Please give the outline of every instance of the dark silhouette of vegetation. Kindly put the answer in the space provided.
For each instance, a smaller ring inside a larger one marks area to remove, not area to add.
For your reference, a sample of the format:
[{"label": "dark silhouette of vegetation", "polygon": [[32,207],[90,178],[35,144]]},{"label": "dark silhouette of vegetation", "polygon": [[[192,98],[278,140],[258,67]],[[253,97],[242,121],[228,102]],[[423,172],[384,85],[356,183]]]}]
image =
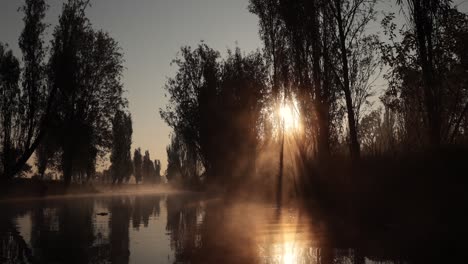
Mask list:
[{"label": "dark silhouette of vegetation", "polygon": [[[368,27],[377,20],[376,1],[289,1],[266,0],[251,0],[248,9],[259,17],[260,36],[264,44],[264,52],[245,55],[238,49],[234,52],[228,51],[226,59],[202,42],[197,48],[183,47],[174,62],[179,68],[174,77],[169,79],[165,87],[169,101],[166,109],[160,109],[161,116],[173,130],[171,144],[167,147],[168,165],[166,176],[169,182],[184,186],[198,186],[202,183],[235,189],[242,185],[247,185],[263,174],[276,183],[277,193],[284,192],[283,180],[285,171],[293,175],[292,184],[298,193],[298,183],[304,188],[319,178],[313,170],[348,155],[358,166],[360,157],[370,158],[380,156],[403,155],[409,151],[419,152],[432,148],[466,146],[466,128],[467,103],[465,70],[467,17],[448,1],[397,1],[409,18],[405,27],[397,34],[392,13],[382,18],[383,39],[369,32]],[[280,112],[283,105],[293,105],[302,127],[296,132],[284,131],[286,124]],[[385,66],[388,70],[384,76],[390,84],[378,101],[370,102],[370,98],[378,92],[373,85]],[[270,153],[279,153],[279,167],[273,176],[268,164],[277,163]],[[351,185],[351,177],[345,183]],[[349,151],[343,150],[347,144]]]},{"label": "dark silhouette of vegetation", "polygon": [[149,151],[145,151],[145,154],[143,158],[141,172],[142,170],[142,180],[144,183],[148,183],[155,184],[161,183],[161,174],[160,176],[161,165],[159,160],[155,160],[155,162],[152,161],[150,155]]},{"label": "dark silhouette of vegetation", "polygon": [[[408,1],[407,5],[401,3],[407,11],[410,19],[408,29],[400,30],[399,34],[395,32],[396,26],[393,21],[394,15],[390,14],[381,22],[390,41],[382,45],[384,62],[392,68],[386,76],[390,84],[382,99],[388,111],[396,120],[395,136],[400,139],[401,146],[405,151],[430,147],[435,148],[448,145],[466,145],[466,128],[468,98],[466,91],[467,78],[465,73],[467,68],[466,50],[468,17],[459,11],[446,1],[434,1],[430,3],[423,1]],[[401,40],[396,38],[402,34]]]},{"label": "dark silhouette of vegetation", "polygon": [[61,150],[61,166],[65,183],[69,185],[74,175],[77,181],[91,178],[94,173],[97,156],[102,155],[108,150],[111,144],[111,126],[112,119],[116,113],[126,105],[126,101],[122,96],[123,91],[120,77],[123,68],[122,63],[122,55],[116,41],[103,31],[95,31],[85,15],[86,1],[70,1],[65,4],[58,24],[55,30],[52,45],[49,76],[51,85],[57,89],[57,98],[56,111],[54,117],[57,121],[61,137],[59,139]]},{"label": "dark silhouette of vegetation", "polygon": [[[123,56],[117,42],[105,32],[94,30],[85,13],[90,1],[78,0],[70,0],[65,3],[49,48],[42,39],[47,25],[43,22],[47,8],[45,1],[26,0],[20,10],[24,13],[24,29],[19,40],[19,46],[23,54],[22,67],[19,62],[2,43],[0,50],[2,70],[1,75],[2,96],[1,101],[2,114],[1,139],[1,170],[2,180],[12,180],[31,167],[26,163],[35,151],[39,178],[43,180],[48,169],[63,171],[63,181],[68,186],[72,181],[83,182],[93,178],[98,158],[105,156],[112,147],[112,121],[117,112],[126,109],[127,102],[123,95],[121,79],[123,67]],[[129,169],[123,172],[128,179]],[[45,63],[47,57],[49,62]]]},{"label": "dark silhouette of vegetation", "polygon": [[133,171],[133,166],[131,156],[132,132],[132,123],[131,116],[121,111],[117,111],[112,122],[112,135],[113,133],[112,151],[110,159],[111,163],[111,168],[113,180],[113,183],[117,183],[128,182]]},{"label": "dark silhouette of vegetation", "polygon": [[[19,45],[23,54],[24,67],[20,69],[18,60],[14,58],[11,52],[6,51],[4,47],[0,47],[2,59],[2,100],[1,104],[3,117],[1,129],[2,149],[2,180],[10,180],[24,169],[27,161],[31,156],[44,136],[54,92],[49,90],[45,83],[45,72],[44,65],[45,49],[42,38],[46,26],[43,20],[47,6],[43,0],[37,1],[26,1],[21,10],[24,14],[24,20],[25,26],[19,40]],[[22,76],[22,85],[18,84]]]},{"label": "dark silhouette of vegetation", "polygon": [[[179,178],[192,181],[192,185],[198,183],[202,177],[208,182],[216,184],[239,181],[255,172],[254,162],[257,150],[259,123],[266,90],[266,69],[260,53],[254,53],[246,56],[242,55],[239,49],[234,52],[229,52],[227,60],[220,61],[219,54],[204,44],[200,44],[197,49],[193,50],[187,47],[182,48],[180,58],[174,61],[180,69],[175,78],[169,80],[166,86],[170,99],[167,109],[161,111],[161,115],[168,124],[174,128],[175,134],[171,145],[168,149],[169,162],[168,167],[168,179]],[[220,148],[226,141],[233,145],[229,148]],[[206,170],[201,176],[202,169]]]},{"label": "dark silhouette of vegetation", "polygon": [[135,180],[137,184],[141,182],[142,182],[143,177],[142,174],[142,167],[143,161],[142,157],[141,150],[140,148],[136,148],[134,152],[133,162],[134,174]]}]

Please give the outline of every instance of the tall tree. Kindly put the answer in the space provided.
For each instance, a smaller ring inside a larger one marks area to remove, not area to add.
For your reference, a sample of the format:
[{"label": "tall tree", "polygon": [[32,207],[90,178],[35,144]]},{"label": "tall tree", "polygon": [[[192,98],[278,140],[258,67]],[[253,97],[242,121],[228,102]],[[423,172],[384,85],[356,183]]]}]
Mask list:
[{"label": "tall tree", "polygon": [[432,146],[437,147],[440,145],[445,132],[443,122],[445,111],[444,101],[447,89],[443,82],[446,81],[443,75],[446,71],[445,65],[441,63],[444,59],[444,54],[441,50],[441,44],[444,45],[444,35],[451,32],[449,21],[456,22],[452,19],[457,12],[451,6],[451,0],[435,0],[431,1],[415,0],[399,0],[398,2],[407,10],[410,23],[409,25],[414,37],[417,53],[418,65],[421,69],[425,112],[425,122],[429,137],[429,141]]},{"label": "tall tree", "polygon": [[0,43],[0,120],[1,124],[0,129],[1,149],[0,147],[1,153],[2,174],[7,176],[9,180],[13,174],[12,172],[16,157],[16,151],[15,138],[17,130],[17,122],[21,122],[19,113],[20,111],[20,90],[19,86],[20,68],[19,61],[13,54],[11,50],[7,50],[5,46]]},{"label": "tall tree", "polygon": [[46,25],[43,21],[47,7],[45,1],[26,0],[24,5],[21,9],[25,15],[23,19],[25,26],[19,40],[19,46],[23,53],[24,70],[23,71],[23,102],[25,105],[25,121],[23,134],[26,138],[24,140],[27,147],[38,134],[38,126],[45,109],[47,90],[44,76],[45,72],[44,60],[46,52],[42,38]]},{"label": "tall tree", "polygon": [[[334,72],[341,88],[344,94],[347,113],[348,125],[349,132],[350,152],[354,158],[358,158],[360,154],[360,146],[358,138],[358,121],[355,113],[360,110],[356,106],[357,97],[353,98],[353,94],[360,94],[362,87],[358,85],[361,83],[366,87],[372,72],[366,74],[360,83],[358,76],[352,77],[361,71],[359,62],[366,62],[369,60],[365,54],[373,49],[360,50],[363,45],[369,46],[368,40],[365,34],[366,25],[374,18],[375,14],[374,8],[376,0],[332,0],[328,4],[330,19],[333,26],[333,34],[335,35],[336,43],[332,48],[332,52],[336,53],[338,57],[336,66]],[[357,67],[353,67],[353,62],[357,62]]]},{"label": "tall tree", "polygon": [[156,160],[154,161],[155,167],[155,183],[157,184],[161,183],[162,179],[161,178],[161,164],[160,160]]},{"label": "tall tree", "polygon": [[[466,72],[468,68],[466,47],[468,42],[468,16],[452,6],[446,6],[447,3],[434,1],[434,7],[427,3],[407,1],[411,17],[408,29],[400,30],[401,39],[395,32],[394,14],[389,15],[383,20],[382,24],[389,39],[388,43],[382,44],[383,61],[388,65],[390,70],[386,76],[390,84],[383,98],[384,104],[399,115],[399,121],[402,127],[401,140],[402,146],[410,146],[414,147],[429,146],[436,147],[441,144],[454,143],[463,140],[468,109],[467,77]],[[421,14],[421,9],[428,10]]]},{"label": "tall tree", "polygon": [[[225,183],[227,179],[234,180],[236,174],[244,176],[252,172],[259,132],[259,121],[266,90],[266,80],[267,70],[261,54],[257,52],[244,57],[238,48],[235,52],[229,51],[227,59],[219,62],[219,53],[202,43],[196,50],[186,47],[182,49],[182,56],[176,60],[179,70],[174,78],[169,79],[166,88],[170,97],[170,101],[165,110],[161,110],[161,117],[173,128],[177,139],[183,143],[175,149],[183,151],[172,153],[172,149],[168,149],[168,153],[175,155],[175,168],[180,167],[176,164],[181,163],[181,168],[192,170],[189,174],[194,175],[194,182],[203,172],[208,182]],[[218,146],[229,144],[225,149]],[[172,172],[173,168],[169,165],[168,170]]]},{"label": "tall tree", "polygon": [[135,180],[137,184],[141,182],[142,182],[142,165],[143,161],[140,147],[134,150],[133,162],[134,174]]},{"label": "tall tree", "polygon": [[17,102],[17,109],[10,113],[16,117],[17,121],[11,132],[14,131],[10,136],[14,136],[14,140],[9,142],[16,152],[15,157],[3,172],[4,179],[11,179],[21,171],[40,143],[45,134],[49,115],[52,111],[52,105],[54,98],[55,91],[48,88],[45,83],[44,66],[45,48],[43,42],[43,35],[47,25],[43,21],[47,7],[44,0],[27,0],[20,10],[25,14],[23,19],[25,26],[19,40],[19,45],[23,54],[24,70],[22,76],[23,81],[18,94],[20,98]]},{"label": "tall tree", "polygon": [[85,10],[89,1],[77,0],[70,0],[64,5],[62,14],[53,35],[52,50],[50,61],[50,83],[57,91],[59,100],[56,117],[60,128],[62,156],[62,167],[65,184],[70,184],[73,175],[82,164],[87,168],[87,172],[93,170],[97,155],[103,154],[111,146],[111,121],[117,110],[122,109],[126,106],[126,101],[122,95],[123,91],[121,80],[123,58],[118,43],[106,33],[101,31],[94,31],[85,14]]},{"label": "tall tree", "polygon": [[112,137],[113,135],[111,158],[110,156],[111,166],[111,171],[113,179],[113,183],[121,183],[129,180],[133,170],[132,165],[131,153],[132,135],[132,123],[131,116],[120,110],[115,114],[112,124]]},{"label": "tall tree", "polygon": [[152,183],[153,181],[155,169],[153,161],[151,159],[149,151],[145,151],[145,154],[143,158],[142,171],[143,178],[143,182],[148,183]]},{"label": "tall tree", "polygon": [[[220,70],[218,61],[220,56],[219,53],[209,47],[205,44],[200,44],[197,48],[193,50],[189,47],[183,47],[181,50],[181,55],[173,61],[179,68],[175,77],[168,80],[165,87],[169,97],[169,103],[164,110],[160,109],[161,116],[170,127],[172,127],[179,140],[183,141],[186,158],[184,160],[186,163],[184,167],[191,170],[190,174],[200,176],[197,164],[201,163],[205,169],[210,170],[209,157],[209,147],[213,145],[213,138],[209,134],[217,125],[214,120],[204,119],[206,114],[210,115],[215,113],[216,95],[218,92]],[[204,100],[204,104],[200,103]]]}]

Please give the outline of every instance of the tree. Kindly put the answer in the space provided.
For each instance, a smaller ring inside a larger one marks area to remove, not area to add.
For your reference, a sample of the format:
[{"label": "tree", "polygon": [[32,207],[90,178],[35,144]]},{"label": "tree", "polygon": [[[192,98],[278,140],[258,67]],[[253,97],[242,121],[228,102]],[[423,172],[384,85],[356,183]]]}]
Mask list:
[{"label": "tree", "polygon": [[[389,86],[383,98],[384,104],[398,114],[402,130],[401,141],[401,146],[426,147],[436,147],[442,144],[461,142],[466,134],[463,126],[467,124],[466,117],[468,107],[467,78],[465,73],[468,68],[466,50],[468,39],[468,17],[453,7],[449,6],[444,2],[433,1],[434,6],[427,5],[428,3],[408,1],[408,6],[411,16],[409,28],[404,30],[400,30],[401,40],[397,38],[396,25],[392,22],[394,15],[390,14],[383,20],[382,24],[389,39],[388,43],[382,44],[383,61],[391,68],[385,77],[389,80]],[[433,16],[429,14],[439,14]]]},{"label": "tree", "polygon": [[184,144],[179,135],[173,133],[171,136],[171,142],[166,149],[167,153],[167,157],[168,163],[166,171],[166,178],[170,184],[185,186],[189,186],[191,180],[191,176],[194,177],[194,175],[190,175],[191,168],[187,168],[188,164],[192,164],[192,162],[188,162],[185,160],[191,156],[186,155],[186,148]]},{"label": "tree", "polygon": [[[415,38],[415,44],[418,54],[418,63],[421,68],[422,73],[422,77],[424,100],[426,111],[426,119],[429,135],[430,143],[437,148],[441,142],[442,117],[441,108],[442,89],[440,80],[437,75],[438,70],[435,64],[437,61],[436,46],[440,36],[440,32],[446,19],[450,5],[451,0],[437,0],[433,1],[411,0],[406,0],[407,6],[409,13],[409,18],[411,22],[410,26]],[[399,0],[398,2],[401,4],[405,1]]]},{"label": "tree", "polygon": [[133,164],[135,180],[137,184],[141,182],[142,182],[142,165],[143,161],[142,158],[141,149],[140,148],[136,148],[134,152]]},{"label": "tree", "polygon": [[55,97],[55,92],[45,84],[44,65],[45,49],[42,38],[46,25],[43,21],[47,7],[44,0],[26,0],[21,10],[25,14],[23,19],[25,26],[19,40],[19,45],[23,53],[24,70],[22,76],[22,86],[16,91],[14,96],[20,96],[16,101],[17,105],[13,112],[8,112],[11,117],[17,120],[15,126],[10,128],[9,136],[14,137],[3,142],[10,145],[9,148],[15,148],[15,158],[11,159],[11,153],[8,151],[2,153],[10,157],[3,157],[3,160],[9,160],[8,164],[4,165],[3,179],[11,179],[25,168],[26,163],[40,143],[46,133],[49,115],[52,111],[52,107]]},{"label": "tree", "polygon": [[86,168],[86,174],[93,172],[97,156],[102,156],[111,144],[111,122],[117,111],[125,108],[126,102],[122,95],[123,91],[121,80],[123,58],[118,43],[103,31],[94,31],[85,14],[85,10],[89,1],[71,0],[64,5],[62,14],[53,35],[50,63],[49,81],[58,94],[58,101],[55,118],[59,128],[60,142],[62,153],[62,167],[65,184],[69,185],[72,179],[73,174],[80,174],[80,168]]},{"label": "tree", "polygon": [[[368,96],[367,87],[369,80],[373,73],[374,69],[372,61],[372,55],[375,50],[370,39],[364,34],[367,24],[374,18],[375,14],[374,10],[375,0],[334,0],[329,2],[328,8],[330,9],[330,20],[333,26],[332,30],[335,36],[336,42],[332,47],[332,52],[338,55],[336,67],[332,69],[344,94],[347,113],[351,156],[355,158],[359,158],[360,152],[360,147],[358,137],[358,121],[356,115],[359,110],[359,105],[356,105],[356,101],[360,98]],[[369,47],[362,51],[361,47]],[[360,76],[361,71],[366,75]]]},{"label": "tree", "polygon": [[[175,138],[180,142],[178,146],[174,145],[174,151],[175,165],[169,164],[168,171],[176,173],[172,167],[188,170],[194,185],[199,183],[202,173],[210,183],[225,183],[229,180],[247,175],[253,171],[257,142],[259,135],[259,121],[266,91],[266,80],[267,70],[260,53],[254,53],[244,57],[238,48],[235,52],[228,51],[228,56],[225,61],[219,62],[219,53],[202,43],[195,51],[188,47],[182,48],[182,56],[175,61],[180,68],[175,77],[170,79],[166,85],[166,90],[169,95],[169,103],[165,110],[160,110],[161,116],[174,130]],[[187,175],[183,170],[179,175]],[[173,149],[168,149],[169,154]],[[246,159],[250,161],[242,163]]]},{"label": "tree", "polygon": [[7,176],[7,179],[11,179],[13,167],[15,163],[17,151],[15,142],[16,142],[15,136],[18,129],[17,122],[21,122],[19,112],[21,111],[20,106],[21,95],[19,86],[20,68],[19,61],[14,56],[11,50],[6,50],[6,47],[0,43],[0,120],[1,124],[0,129],[1,148],[2,160],[1,158],[2,170],[2,174]]},{"label": "tree", "polygon": [[151,160],[149,151],[145,151],[145,154],[143,158],[142,171],[143,178],[143,182],[148,183],[149,183],[153,182],[153,178],[155,169],[153,161]]},{"label": "tree", "polygon": [[111,170],[113,179],[113,183],[117,183],[121,184],[123,181],[127,181],[129,180],[133,170],[131,156],[132,132],[132,122],[130,114],[127,114],[120,110],[115,114],[112,124],[112,132],[113,138],[111,156],[110,158],[111,162]]},{"label": "tree", "polygon": [[[169,97],[169,102],[164,110],[160,109],[160,115],[169,126],[173,128],[174,132],[184,143],[186,159],[185,169],[191,169],[190,173],[196,177],[200,175],[198,164],[202,164],[205,169],[210,170],[209,157],[209,149],[212,138],[209,134],[217,125],[215,120],[203,120],[205,113],[213,114],[216,110],[215,105],[216,101],[215,97],[218,92],[219,72],[220,71],[218,61],[220,54],[205,44],[200,44],[194,51],[189,47],[181,47],[181,54],[173,62],[180,68],[174,78],[169,79],[165,86],[167,92]],[[204,104],[200,103],[204,100]]]},{"label": "tree", "polygon": [[154,161],[155,167],[155,181],[153,181],[157,184],[161,183],[161,164],[160,160],[156,160]]}]

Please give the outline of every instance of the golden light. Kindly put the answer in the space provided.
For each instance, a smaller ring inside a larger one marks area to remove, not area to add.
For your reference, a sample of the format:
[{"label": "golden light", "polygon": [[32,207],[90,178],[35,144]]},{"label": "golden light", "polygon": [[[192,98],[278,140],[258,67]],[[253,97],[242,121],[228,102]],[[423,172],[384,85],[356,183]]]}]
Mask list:
[{"label": "golden light", "polygon": [[283,245],[283,251],[282,260],[282,264],[293,264],[298,262],[298,256],[293,243],[290,242]]},{"label": "golden light", "polygon": [[300,128],[300,119],[297,102],[296,100],[292,100],[292,102],[286,102],[281,105],[279,109],[279,114],[285,133],[299,132]]}]

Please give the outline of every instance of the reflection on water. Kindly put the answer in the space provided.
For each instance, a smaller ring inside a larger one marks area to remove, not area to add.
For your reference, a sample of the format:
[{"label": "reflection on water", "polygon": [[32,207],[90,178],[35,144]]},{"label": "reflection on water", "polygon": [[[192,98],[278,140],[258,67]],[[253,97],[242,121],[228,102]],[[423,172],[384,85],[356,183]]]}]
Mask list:
[{"label": "reflection on water", "polygon": [[194,195],[181,195],[155,196],[120,196],[36,201],[32,202],[0,203],[0,263],[211,263],[314,263],[321,264],[344,263],[406,263],[403,257],[385,248],[372,252],[334,243],[322,222],[313,219],[294,207],[279,210],[270,205],[245,203],[232,205],[228,205],[219,200],[203,200]]}]

